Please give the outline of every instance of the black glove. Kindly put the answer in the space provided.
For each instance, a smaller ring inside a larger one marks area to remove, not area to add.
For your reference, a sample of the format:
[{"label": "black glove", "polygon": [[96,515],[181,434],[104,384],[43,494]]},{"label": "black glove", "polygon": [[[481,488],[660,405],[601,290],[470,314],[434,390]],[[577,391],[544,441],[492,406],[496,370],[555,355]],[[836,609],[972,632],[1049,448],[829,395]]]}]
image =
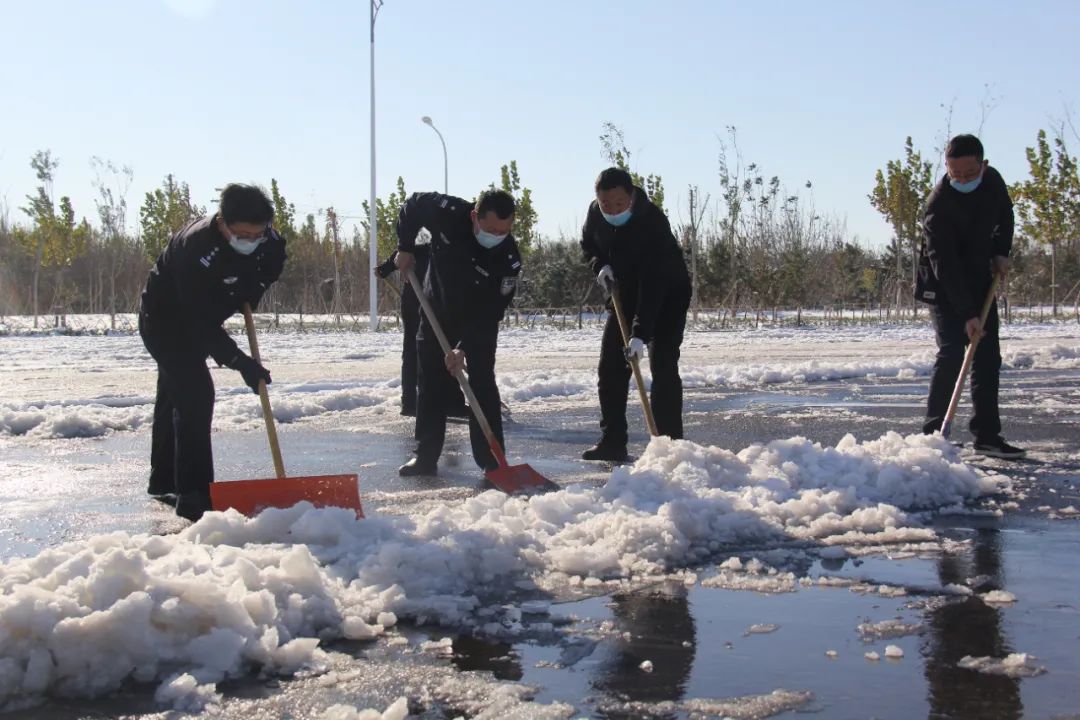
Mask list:
[{"label": "black glove", "polygon": [[271,384],[271,376],[268,370],[255,360],[246,354],[240,353],[231,365],[232,368],[239,371],[245,383],[257,394],[259,390],[259,380],[264,381],[267,385]]}]

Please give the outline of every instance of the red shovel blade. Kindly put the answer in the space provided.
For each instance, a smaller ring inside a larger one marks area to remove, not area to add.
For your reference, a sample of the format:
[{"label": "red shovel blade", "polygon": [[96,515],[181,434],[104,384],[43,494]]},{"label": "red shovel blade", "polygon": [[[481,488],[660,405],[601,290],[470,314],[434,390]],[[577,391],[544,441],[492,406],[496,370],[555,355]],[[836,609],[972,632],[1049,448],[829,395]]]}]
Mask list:
[{"label": "red shovel blade", "polygon": [[518,465],[504,465],[485,472],[485,478],[497,489],[510,495],[522,493],[531,494],[561,489],[558,484],[548,479],[527,464]]},{"label": "red shovel blade", "polygon": [[287,508],[306,500],[316,507],[339,507],[354,510],[358,518],[364,518],[358,492],[358,476],[354,474],[332,475],[214,482],[210,486],[212,509],[218,512],[232,507],[250,518],[267,508]]}]

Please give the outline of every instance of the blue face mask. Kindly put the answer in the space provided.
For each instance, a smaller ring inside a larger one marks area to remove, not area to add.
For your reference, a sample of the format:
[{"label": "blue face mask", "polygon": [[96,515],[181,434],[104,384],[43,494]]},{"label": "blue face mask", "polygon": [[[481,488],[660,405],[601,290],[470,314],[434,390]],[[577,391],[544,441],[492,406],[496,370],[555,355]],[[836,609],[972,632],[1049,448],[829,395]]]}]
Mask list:
[{"label": "blue face mask", "polygon": [[480,229],[475,234],[477,242],[486,249],[490,249],[495,247],[505,240],[508,234],[496,235]]},{"label": "blue face mask", "polygon": [[978,177],[968,182],[964,183],[957,182],[956,180],[950,180],[950,184],[955,190],[966,194],[971,192],[978,188],[982,179],[982,172]]},{"label": "blue face mask", "polygon": [[627,209],[617,214],[612,214],[604,213],[601,209],[601,214],[606,221],[613,226],[617,227],[625,225],[632,216],[632,210],[629,206]]}]

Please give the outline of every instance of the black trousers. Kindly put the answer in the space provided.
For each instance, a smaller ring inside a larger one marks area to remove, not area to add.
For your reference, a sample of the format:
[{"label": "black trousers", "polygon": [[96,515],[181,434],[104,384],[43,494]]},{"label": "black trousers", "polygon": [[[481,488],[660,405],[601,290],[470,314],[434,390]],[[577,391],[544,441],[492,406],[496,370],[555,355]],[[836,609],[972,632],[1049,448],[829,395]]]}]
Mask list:
[{"label": "black trousers", "polygon": [[[680,350],[683,339],[690,300],[690,289],[680,289],[665,296],[658,316],[653,340],[649,344],[649,360],[652,377],[650,400],[658,432],[674,439],[683,438],[682,406],[683,392],[679,368]],[[616,315],[612,310],[607,319],[603,333],[598,371],[598,388],[601,411],[601,443],[619,446],[626,446],[628,438],[626,414],[628,387],[632,372],[624,354],[624,344]],[[635,304],[621,298],[624,312],[631,313]]]},{"label": "black trousers", "polygon": [[418,358],[417,336],[420,326],[420,320],[421,310],[417,299],[408,283],[403,284],[401,303],[401,311],[403,330],[402,365],[401,376],[401,403],[402,409],[415,412],[417,406]]},{"label": "black trousers", "polygon": [[[961,318],[946,302],[931,307],[931,314],[935,328],[938,351],[931,378],[923,432],[929,434],[941,429],[969,341],[965,331],[966,318]],[[975,351],[971,379],[971,390],[973,413],[969,427],[977,442],[993,442],[1000,438],[1001,426],[998,399],[1001,360],[999,340],[999,320],[995,301],[991,306],[982,336]]]},{"label": "black trousers", "polygon": [[157,387],[152,428],[151,466],[148,493],[207,494],[214,477],[211,440],[211,428],[215,391],[205,357],[182,349],[170,348],[144,335],[144,342],[158,365]]},{"label": "black trousers", "polygon": [[[425,317],[422,321],[417,343],[419,354],[419,382],[415,434],[417,444],[415,455],[421,463],[436,463],[444,446],[448,408],[454,407],[461,395],[457,380],[446,370],[443,353],[436,337]],[[490,332],[478,333],[463,344],[467,362],[470,385],[501,447],[505,450],[501,413],[501,403],[495,379],[495,363],[498,329],[496,324]],[[487,470],[496,466],[496,462],[475,416],[470,415],[469,424],[473,456],[478,466]]]}]

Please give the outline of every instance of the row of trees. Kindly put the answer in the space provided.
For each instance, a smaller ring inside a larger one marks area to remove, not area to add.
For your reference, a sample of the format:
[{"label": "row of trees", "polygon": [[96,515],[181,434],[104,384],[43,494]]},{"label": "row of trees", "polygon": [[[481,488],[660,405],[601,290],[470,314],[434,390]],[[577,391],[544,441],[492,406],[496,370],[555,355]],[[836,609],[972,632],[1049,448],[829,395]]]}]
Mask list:
[{"label": "row of trees", "polygon": [[[911,287],[921,233],[922,207],[938,173],[907,138],[902,156],[878,170],[868,200],[891,225],[894,234],[886,247],[876,251],[858,244],[839,217],[816,212],[810,181],[793,190],[755,163],[743,160],[734,127],[720,140],[716,196],[689,186],[684,206],[666,208],[663,178],[657,174],[642,175],[630,166],[631,155],[621,129],[606,122],[599,140],[605,160],[628,170],[654,201],[667,211],[693,270],[695,307],[814,307],[859,304],[912,308]],[[25,222],[12,221],[7,208],[0,208],[0,313],[86,312],[111,314],[134,311],[149,266],[176,230],[209,210],[193,202],[189,185],[169,175],[139,205],[137,231],[129,231],[127,196],[133,171],[94,157],[95,221],[79,216],[68,197],[54,198],[53,184],[60,162],[47,150],[30,158],[39,185],[18,210]],[[1027,155],[1030,175],[1011,186],[1018,219],[1009,292],[1014,303],[1058,302],[1075,297],[1080,276],[1080,180],[1062,128],[1052,137],[1041,129]],[[343,217],[332,206],[300,217],[274,178],[269,189],[275,208],[274,225],[288,243],[290,261],[263,305],[288,313],[361,313],[367,310],[369,281],[367,203],[362,218]],[[528,260],[519,307],[571,307],[599,302],[595,284],[579,255],[576,237],[543,238],[538,231],[538,214],[514,160],[501,168],[499,180],[491,184],[514,194],[519,208],[514,231]],[[408,193],[403,178],[398,178],[394,191],[377,201],[379,257],[387,257],[395,247],[394,224]],[[392,308],[397,294],[387,285],[382,296],[386,308]]]}]

